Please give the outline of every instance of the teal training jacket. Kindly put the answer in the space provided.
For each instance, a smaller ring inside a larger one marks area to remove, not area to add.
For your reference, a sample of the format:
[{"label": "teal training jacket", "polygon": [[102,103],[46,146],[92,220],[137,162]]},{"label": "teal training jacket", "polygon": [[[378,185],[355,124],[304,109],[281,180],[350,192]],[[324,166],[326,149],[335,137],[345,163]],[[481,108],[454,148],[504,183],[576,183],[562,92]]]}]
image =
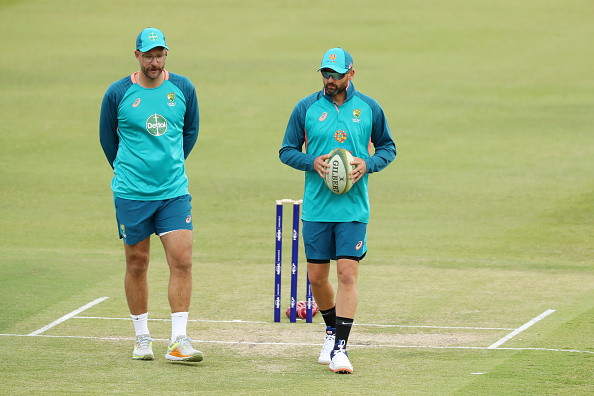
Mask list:
[{"label": "teal training jacket", "polygon": [[136,73],[112,84],[105,93],[102,104],[99,127],[101,144],[108,161],[115,171],[111,186],[115,195],[121,198],[133,200],[150,201],[169,199],[188,194],[188,181],[185,171],[185,160],[194,146],[198,135],[199,121],[198,105],[194,85],[185,77],[164,71],[165,80],[161,86],[151,89],[143,88],[136,81]]},{"label": "teal training jacket", "polygon": [[[280,161],[298,170],[305,171],[305,179],[302,214],[302,220],[317,222],[347,222],[354,221],[368,223],[370,212],[368,192],[368,180],[369,174],[380,171],[393,161],[396,155],[396,147],[391,135],[385,115],[380,105],[372,98],[356,91],[353,82],[348,83],[346,101],[339,107],[334,103],[331,96],[325,94],[324,90],[315,93],[298,102],[290,117],[279,154]],[[346,194],[338,195],[331,192],[326,186],[323,180],[313,168],[315,158],[328,153],[338,147],[346,148],[355,157],[364,159],[367,167],[367,172]]]}]

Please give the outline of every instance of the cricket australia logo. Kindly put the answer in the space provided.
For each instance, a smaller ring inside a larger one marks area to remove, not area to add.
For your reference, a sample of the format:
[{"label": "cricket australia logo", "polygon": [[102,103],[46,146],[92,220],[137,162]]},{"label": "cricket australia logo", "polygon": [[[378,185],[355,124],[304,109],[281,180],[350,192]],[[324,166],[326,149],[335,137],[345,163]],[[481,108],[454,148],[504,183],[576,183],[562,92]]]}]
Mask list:
[{"label": "cricket australia logo", "polygon": [[359,109],[354,109],[353,112],[353,117],[355,117],[351,120],[354,122],[359,123],[360,121],[359,117],[361,113],[361,110]]},{"label": "cricket australia logo", "polygon": [[175,106],[177,104],[174,102],[175,98],[175,93],[173,92],[167,94],[167,97],[169,101],[168,105],[171,107]]},{"label": "cricket australia logo", "polygon": [[167,121],[164,117],[160,115],[155,113],[155,114],[150,116],[146,121],[146,128],[147,132],[154,136],[160,136],[166,133],[167,129]]}]

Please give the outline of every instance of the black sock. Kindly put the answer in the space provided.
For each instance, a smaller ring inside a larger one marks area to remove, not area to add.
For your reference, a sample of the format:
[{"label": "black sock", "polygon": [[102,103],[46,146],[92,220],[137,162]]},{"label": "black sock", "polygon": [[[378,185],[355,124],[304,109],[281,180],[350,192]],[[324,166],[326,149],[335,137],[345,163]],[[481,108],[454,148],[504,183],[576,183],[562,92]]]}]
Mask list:
[{"label": "black sock", "polygon": [[320,314],[321,313],[326,325],[331,327],[334,328],[336,327],[336,314],[335,307],[330,308],[332,309],[326,310],[320,310]]},{"label": "black sock", "polygon": [[354,320],[350,318],[336,317],[336,327],[335,348],[339,343],[343,342],[343,348],[346,349],[346,346],[352,326]]}]

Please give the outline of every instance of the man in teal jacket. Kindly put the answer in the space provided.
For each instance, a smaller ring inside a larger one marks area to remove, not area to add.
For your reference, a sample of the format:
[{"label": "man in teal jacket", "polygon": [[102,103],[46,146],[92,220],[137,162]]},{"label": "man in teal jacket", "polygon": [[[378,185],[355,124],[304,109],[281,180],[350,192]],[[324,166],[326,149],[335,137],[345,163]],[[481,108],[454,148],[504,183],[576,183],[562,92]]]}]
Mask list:
[{"label": "man in teal jacket", "polygon": [[137,37],[135,55],[141,70],[113,83],[106,92],[102,102],[99,127],[101,145],[114,173],[111,185],[113,192],[119,235],[124,241],[126,261],[125,288],[128,305],[136,333],[136,340],[132,358],[140,360],[153,360],[152,341],[148,328],[148,290],[147,273],[149,262],[151,233],[161,237],[170,269],[169,291],[168,295],[171,308],[172,331],[166,359],[176,361],[201,361],[203,357],[201,352],[194,349],[186,331],[192,286],[192,254],[193,230],[191,212],[191,197],[188,191],[188,179],[185,172],[185,161],[197,140],[199,121],[198,104],[194,86],[186,77],[168,72],[165,68],[168,49],[163,32],[154,28],[146,28]]},{"label": "man in teal jacket", "polygon": [[[305,171],[305,180],[302,215],[304,244],[312,292],[326,324],[326,337],[318,361],[337,373],[353,373],[353,367],[348,358],[346,347],[356,310],[358,297],[357,284],[359,261],[367,254],[366,230],[370,214],[368,191],[368,176],[383,169],[396,157],[396,149],[383,110],[375,100],[355,90],[352,80],[355,74],[352,57],[343,48],[332,48],[325,53],[320,69],[323,79],[324,89],[302,99],[295,107],[289,121],[279,155],[282,162],[296,169]],[[334,194],[323,181],[330,165],[326,163],[331,150],[339,147],[346,149],[353,155],[355,168],[349,173],[354,185],[347,193],[340,195]],[[335,297],[333,286],[329,281],[330,260],[337,260],[338,289]],[[369,152],[374,147],[373,155]]]}]

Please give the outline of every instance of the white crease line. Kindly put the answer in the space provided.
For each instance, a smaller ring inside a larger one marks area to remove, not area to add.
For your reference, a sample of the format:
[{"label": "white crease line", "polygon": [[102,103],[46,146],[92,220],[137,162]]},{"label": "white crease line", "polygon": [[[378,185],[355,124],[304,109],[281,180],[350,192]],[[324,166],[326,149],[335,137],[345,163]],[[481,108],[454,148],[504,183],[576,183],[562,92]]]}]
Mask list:
[{"label": "white crease line", "polygon": [[[473,350],[493,350],[492,348],[484,347],[460,346],[440,346],[406,345],[367,344],[348,344],[354,348],[384,348],[407,349],[450,349]],[[261,342],[239,341],[203,340],[192,340],[196,343],[226,344],[237,345],[252,345],[257,346],[261,345],[290,346],[318,346],[323,345],[318,343],[298,343],[276,342]],[[34,337],[51,338],[90,339],[112,341],[130,341],[135,339],[132,337],[109,337],[87,336],[72,336],[50,335],[41,334]],[[532,348],[528,347],[522,348],[510,348],[504,347],[495,349],[498,351],[520,351],[524,350],[557,352],[580,353],[594,354],[594,351],[577,350],[569,349],[539,348]],[[0,336],[21,337],[27,337],[30,335],[18,334],[0,334]],[[170,339],[154,339],[159,342],[168,342]]]},{"label": "white crease line", "polygon": [[[264,324],[269,323],[262,321],[245,321],[240,319],[226,320],[202,320],[188,319],[188,322],[195,322],[218,323],[241,323]],[[128,321],[133,320],[130,318],[125,318],[103,317],[93,317],[79,316],[75,316],[74,319],[88,319],[111,320],[124,320]],[[170,323],[171,319],[159,319],[149,318],[148,321],[166,321]]]},{"label": "white crease line", "polygon": [[527,329],[533,325],[547,316],[555,312],[555,310],[549,309],[530,321],[525,324],[519,328],[510,333],[498,341],[488,347],[488,349],[495,349],[510,339]]},{"label": "white crease line", "polygon": [[83,311],[105,300],[110,297],[101,297],[77,309],[47,325],[27,335],[34,336],[38,335],[55,326],[65,321]]},{"label": "white crease line", "polygon": [[[364,324],[354,323],[354,326],[384,327],[389,328],[391,327],[396,328],[417,328],[440,329],[458,329],[481,330],[514,330],[513,328],[469,327],[441,326],[415,325],[402,325],[380,324]],[[188,322],[220,323],[245,323],[266,324],[271,322],[259,321],[247,321],[239,319],[229,320],[203,320],[189,319]],[[110,320],[131,320],[131,318],[100,317],[99,317],[75,316],[74,319],[87,319]],[[149,318],[148,321],[171,321],[171,319],[153,319]],[[318,324],[325,324],[321,322]]]},{"label": "white crease line", "polygon": [[382,327],[386,327],[409,328],[418,328],[441,329],[458,329],[481,330],[513,330],[513,328],[499,328],[471,327],[449,326],[440,326],[418,325],[397,325],[375,324],[361,324],[355,323],[352,325],[359,326]]}]

